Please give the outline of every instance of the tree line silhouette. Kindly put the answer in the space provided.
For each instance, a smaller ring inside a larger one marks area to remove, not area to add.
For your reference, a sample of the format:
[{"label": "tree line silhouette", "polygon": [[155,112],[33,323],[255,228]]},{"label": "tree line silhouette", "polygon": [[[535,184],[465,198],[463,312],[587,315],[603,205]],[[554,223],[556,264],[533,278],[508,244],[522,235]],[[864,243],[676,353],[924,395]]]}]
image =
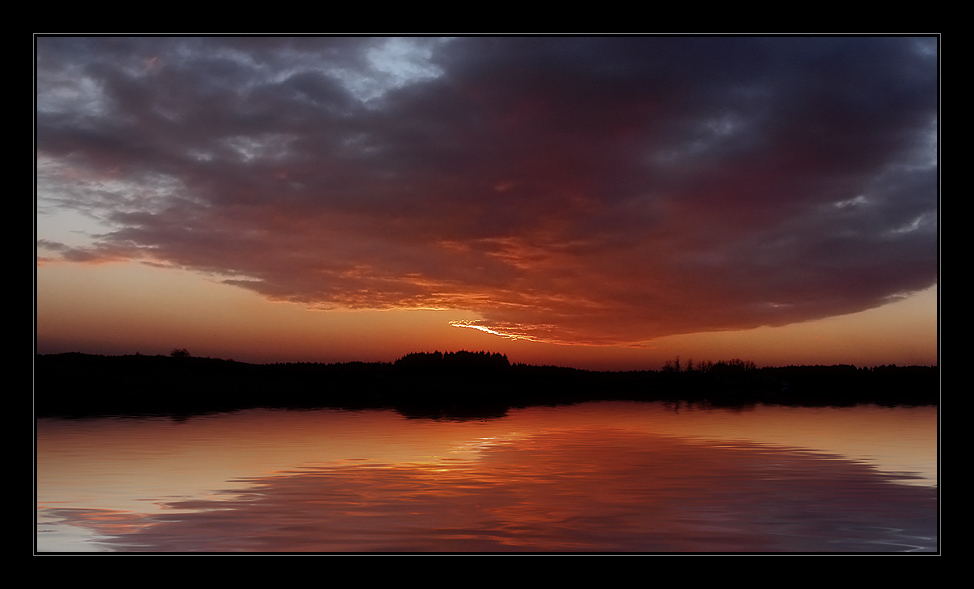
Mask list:
[{"label": "tree line silhouette", "polygon": [[498,353],[491,353],[483,351],[472,352],[462,351],[442,353],[438,351],[431,353],[420,352],[407,354],[394,362],[394,367],[401,369],[440,370],[502,370],[510,368],[511,364],[505,355]]},{"label": "tree line silhouette", "polygon": [[394,362],[304,363],[251,364],[229,360],[194,357],[185,349],[176,349],[168,356],[104,356],[73,353],[36,356],[34,402],[37,416],[134,415],[180,415],[261,407],[298,408],[336,407],[350,409],[393,408],[410,417],[479,418],[504,415],[511,407],[564,404],[598,400],[658,401],[696,403],[717,406],[740,406],[761,403],[804,405],[852,405],[862,403],[886,405],[936,405],[939,399],[939,369],[925,366],[857,368],[851,365],[762,367],[745,360],[668,362],[659,370],[609,372],[511,363],[504,354],[484,352],[409,353]]}]

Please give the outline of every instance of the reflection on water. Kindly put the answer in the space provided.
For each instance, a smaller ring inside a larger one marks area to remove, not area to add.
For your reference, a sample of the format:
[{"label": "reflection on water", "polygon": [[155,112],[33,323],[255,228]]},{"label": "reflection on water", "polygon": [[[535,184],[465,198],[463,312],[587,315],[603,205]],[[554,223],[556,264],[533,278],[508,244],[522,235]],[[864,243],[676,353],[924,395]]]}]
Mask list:
[{"label": "reflection on water", "polygon": [[936,551],[936,409],[860,407],[841,409],[758,407],[746,412],[676,409],[656,404],[597,403],[570,407],[523,409],[497,420],[460,422],[406,419],[392,412],[258,411],[185,420],[44,420],[38,423],[38,550],[332,552],[502,551],[723,552]]}]

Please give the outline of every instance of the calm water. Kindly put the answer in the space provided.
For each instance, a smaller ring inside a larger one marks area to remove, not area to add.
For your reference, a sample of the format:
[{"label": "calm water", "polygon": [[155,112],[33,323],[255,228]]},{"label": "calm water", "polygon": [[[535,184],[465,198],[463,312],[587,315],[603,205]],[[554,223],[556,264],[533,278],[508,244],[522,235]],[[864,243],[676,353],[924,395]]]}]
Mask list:
[{"label": "calm water", "polygon": [[404,418],[393,411],[250,411],[176,421],[168,419],[39,420],[37,424],[37,551],[322,552],[576,552],[928,552],[937,550],[937,408],[793,408],[762,406],[740,411],[629,403],[593,403],[566,407],[513,410],[504,418],[458,422]]}]

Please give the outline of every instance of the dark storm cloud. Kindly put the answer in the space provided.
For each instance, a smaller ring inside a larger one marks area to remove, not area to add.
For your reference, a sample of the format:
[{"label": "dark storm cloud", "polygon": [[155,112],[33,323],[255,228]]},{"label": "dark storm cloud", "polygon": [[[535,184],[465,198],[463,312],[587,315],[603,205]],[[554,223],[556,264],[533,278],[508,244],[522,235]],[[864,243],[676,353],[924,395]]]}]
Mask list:
[{"label": "dark storm cloud", "polygon": [[871,308],[936,283],[937,173],[936,38],[647,38],[282,39],[119,39],[37,39],[39,200],[92,214],[110,226],[89,248],[49,248],[69,259],[89,259],[102,251],[217,273],[269,297],[325,307],[436,307],[474,309],[485,317],[477,326],[512,335],[570,342],[637,342],[672,333],[783,324]]}]

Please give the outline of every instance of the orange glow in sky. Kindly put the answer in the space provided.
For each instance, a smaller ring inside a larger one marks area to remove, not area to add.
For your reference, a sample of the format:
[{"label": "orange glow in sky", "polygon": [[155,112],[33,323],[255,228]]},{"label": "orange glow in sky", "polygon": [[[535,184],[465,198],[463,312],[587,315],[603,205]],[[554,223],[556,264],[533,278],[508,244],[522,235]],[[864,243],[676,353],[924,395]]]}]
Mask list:
[{"label": "orange glow in sky", "polygon": [[933,364],[937,363],[939,212],[939,37],[657,37],[613,38],[166,38],[37,37],[36,41],[36,351],[164,354],[181,347],[196,355],[251,361],[391,361],[410,352],[472,350],[505,353],[513,362],[613,369],[653,369],[678,356],[685,360],[749,359],[758,364]]},{"label": "orange glow in sky", "polygon": [[38,352],[45,353],[76,351],[111,354],[168,354],[172,348],[186,348],[195,355],[258,362],[308,361],[312,362],[391,361],[413,351],[487,350],[505,353],[512,362],[560,365],[609,370],[656,369],[678,356],[685,360],[750,359],[761,365],[853,363],[864,367],[882,364],[931,365],[937,364],[937,288],[933,288],[888,306],[850,315],[773,328],[666,336],[639,346],[577,346],[506,338],[480,329],[459,329],[453,323],[476,320],[475,313],[440,310],[329,311],[311,309],[296,303],[271,302],[247,290],[215,282],[189,272],[132,264],[73,265],[50,264],[38,268],[37,317]]}]

